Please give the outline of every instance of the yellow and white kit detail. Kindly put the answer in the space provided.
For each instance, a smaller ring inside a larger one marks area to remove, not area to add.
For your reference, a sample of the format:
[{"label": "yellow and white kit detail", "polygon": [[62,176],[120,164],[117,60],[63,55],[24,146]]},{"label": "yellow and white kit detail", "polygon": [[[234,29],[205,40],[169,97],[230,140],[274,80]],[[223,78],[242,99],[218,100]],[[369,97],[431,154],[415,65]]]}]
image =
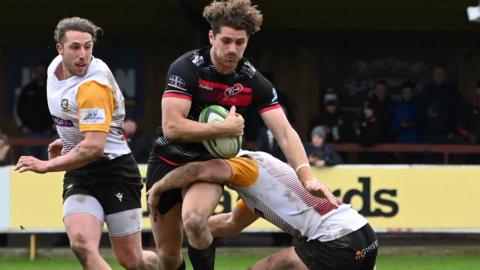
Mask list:
[{"label": "yellow and white kit detail", "polygon": [[104,151],[104,158],[111,159],[130,153],[130,150],[124,138],[122,130],[122,126],[125,115],[124,100],[121,90],[116,82],[112,73],[106,64],[101,60],[93,57],[85,75],[81,77],[77,76],[73,76],[64,80],[59,80],[55,74],[55,70],[62,64],[62,56],[58,55],[51,63],[48,68],[47,92],[49,109],[54,121],[56,125],[57,131],[63,143],[63,147],[62,154],[67,153],[84,139],[82,132],[91,131],[98,131],[108,133],[107,139]]},{"label": "yellow and white kit detail", "polygon": [[337,208],[326,199],[311,195],[302,185],[293,168],[265,152],[259,152],[241,151],[237,157],[226,160],[232,170],[232,176],[226,184],[238,192],[242,200],[239,200],[236,206],[249,211],[260,217],[264,218],[299,240],[318,240],[322,242],[334,240],[359,229],[367,224],[367,220],[348,204],[343,204]]}]

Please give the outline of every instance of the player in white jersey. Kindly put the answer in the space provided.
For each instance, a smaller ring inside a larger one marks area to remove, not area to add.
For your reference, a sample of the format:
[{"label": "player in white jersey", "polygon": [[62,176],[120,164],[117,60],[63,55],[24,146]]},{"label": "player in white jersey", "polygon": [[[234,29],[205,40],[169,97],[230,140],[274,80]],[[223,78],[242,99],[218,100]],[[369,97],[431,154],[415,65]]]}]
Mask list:
[{"label": "player in white jersey", "polygon": [[[299,241],[298,245],[280,251],[256,263],[251,269],[292,269],[369,270],[374,269],[378,246],[375,234],[365,218],[347,204],[342,204],[338,207],[324,198],[314,196],[304,189],[295,172],[291,167],[267,153],[243,151],[239,156],[228,160],[213,160],[190,163],[171,172],[149,190],[149,205],[154,205],[164,191],[174,188],[187,187],[195,181],[204,181],[225,184],[238,192],[241,198],[230,212],[209,217],[208,229],[214,237],[225,237],[237,234],[260,217],[266,219],[294,237]],[[151,208],[154,216],[161,215],[156,208]]]},{"label": "player in white jersey", "polygon": [[103,223],[107,224],[112,246],[119,262],[125,269],[159,269],[159,260],[156,254],[150,251],[142,251],[141,240],[141,189],[143,185],[138,167],[123,136],[122,127],[125,113],[123,96],[108,66],[102,61],[92,56],[93,47],[97,34],[101,29],[86,19],[75,17],[60,20],[55,30],[56,48],[59,54],[51,63],[48,69],[47,89],[49,110],[54,120],[60,138],[49,145],[49,160],[45,161],[29,156],[21,156],[15,168],[20,172],[31,171],[39,173],[58,171],[65,171],[63,196],[64,202],[64,223],[71,247],[84,269],[112,269],[100,255],[98,248],[103,229]]}]

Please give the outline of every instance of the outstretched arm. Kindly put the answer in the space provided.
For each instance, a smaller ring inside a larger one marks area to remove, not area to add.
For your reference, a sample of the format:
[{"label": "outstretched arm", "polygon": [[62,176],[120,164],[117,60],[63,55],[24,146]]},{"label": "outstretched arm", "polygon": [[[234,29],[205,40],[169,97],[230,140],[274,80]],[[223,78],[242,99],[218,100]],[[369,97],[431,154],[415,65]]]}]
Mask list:
[{"label": "outstretched arm", "polygon": [[210,231],[214,237],[227,237],[234,236],[240,233],[244,228],[248,226],[255,221],[258,217],[251,212],[246,206],[243,200],[239,200],[233,208],[232,212],[218,214],[210,217],[208,221],[208,226]]},{"label": "outstretched arm", "polygon": [[[229,180],[232,174],[232,171],[230,167],[224,160],[216,159],[200,162],[191,162],[168,173],[159,181],[154,184],[148,192],[148,206],[157,206],[160,199],[161,193],[173,189],[182,188],[197,181],[201,181],[213,183],[223,183]],[[150,207],[153,209],[157,207]]]},{"label": "outstretched arm", "polygon": [[57,156],[47,161],[41,160],[31,156],[21,156],[14,169],[20,172],[31,171],[41,173],[69,170],[80,168],[93,161],[102,158],[104,153],[104,149],[108,133],[97,131],[90,131],[88,132],[84,132],[85,139],[80,142],[77,146],[66,154],[65,155]]}]

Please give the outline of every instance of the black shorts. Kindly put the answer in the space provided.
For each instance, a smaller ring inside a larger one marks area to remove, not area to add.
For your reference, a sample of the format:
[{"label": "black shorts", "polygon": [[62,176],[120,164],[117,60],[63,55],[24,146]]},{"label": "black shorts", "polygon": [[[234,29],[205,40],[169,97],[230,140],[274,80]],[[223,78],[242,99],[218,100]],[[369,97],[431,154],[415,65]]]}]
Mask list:
[{"label": "black shorts", "polygon": [[[174,166],[170,164],[159,159],[155,159],[151,157],[148,164],[146,178],[146,183],[147,191],[159,180],[168,173],[179,166]],[[164,192],[160,198],[159,204],[157,207],[161,214],[165,214],[171,209],[178,203],[182,203],[182,189],[173,189],[168,191]]]},{"label": "black shorts", "polygon": [[141,190],[143,185],[138,167],[133,157],[129,154],[117,158],[112,160],[96,162],[88,165],[82,168],[66,172],[64,177],[63,200],[74,194],[84,194],[92,196],[98,200],[102,207],[106,215],[132,209],[141,208]]},{"label": "black shorts", "polygon": [[333,241],[323,242],[315,240],[300,244],[295,247],[296,254],[309,269],[314,270],[372,270],[375,265],[378,248],[378,241],[372,228],[367,224],[358,230]]}]

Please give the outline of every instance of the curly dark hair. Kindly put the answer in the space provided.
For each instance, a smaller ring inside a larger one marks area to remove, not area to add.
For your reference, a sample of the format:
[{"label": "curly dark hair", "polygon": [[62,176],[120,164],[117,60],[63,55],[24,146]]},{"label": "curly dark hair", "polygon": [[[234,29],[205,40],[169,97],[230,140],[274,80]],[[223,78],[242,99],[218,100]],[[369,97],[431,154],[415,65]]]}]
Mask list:
[{"label": "curly dark hair", "polygon": [[97,35],[98,33],[103,34],[103,29],[97,26],[87,19],[82,18],[78,17],[72,17],[68,18],[65,18],[59,21],[55,29],[54,34],[54,40],[59,43],[63,43],[64,41],[66,32],[72,30],[76,31],[85,32],[91,34],[93,42],[96,42]]},{"label": "curly dark hair", "polygon": [[239,30],[245,30],[249,36],[250,35],[260,30],[261,25],[263,20],[263,16],[259,10],[258,10],[256,5],[251,6],[251,0],[230,0],[220,1],[214,0],[211,4],[205,7],[203,12],[203,16],[211,26],[213,33],[215,34],[219,33],[222,26],[227,26]]}]

